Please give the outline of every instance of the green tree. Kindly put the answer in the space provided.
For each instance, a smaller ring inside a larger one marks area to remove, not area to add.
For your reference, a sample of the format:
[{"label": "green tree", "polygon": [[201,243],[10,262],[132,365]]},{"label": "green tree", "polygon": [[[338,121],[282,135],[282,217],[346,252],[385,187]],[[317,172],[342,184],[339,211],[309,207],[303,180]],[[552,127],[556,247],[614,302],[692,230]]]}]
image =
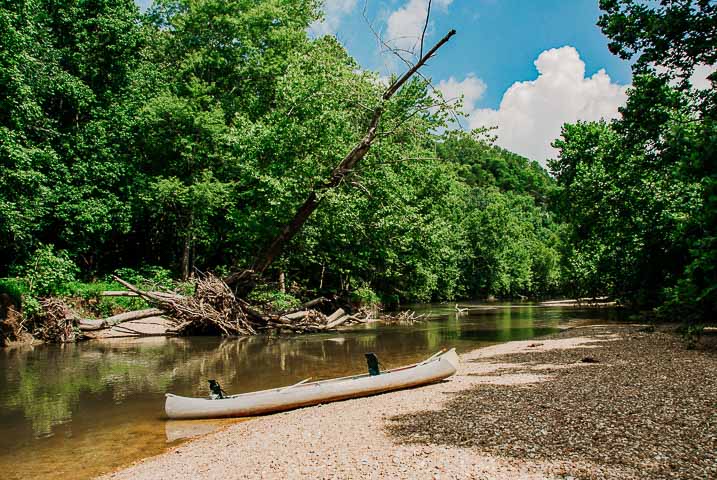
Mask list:
[{"label": "green tree", "polygon": [[714,64],[717,55],[714,39],[717,28],[717,6],[713,2],[697,0],[646,2],[628,0],[601,0],[600,5],[605,12],[598,23],[610,40],[609,50],[626,59],[637,57],[634,67],[635,78],[621,119],[609,124],[581,124],[563,127],[563,138],[555,143],[562,153],[551,166],[561,188],[560,198],[563,216],[571,222],[569,254],[566,258],[576,283],[586,290],[607,292],[641,306],[655,306],[668,302],[674,306],[688,307],[694,315],[705,316],[714,313],[717,303],[716,231],[717,217],[717,171],[715,161],[715,89],[696,91],[687,80],[699,64]]}]

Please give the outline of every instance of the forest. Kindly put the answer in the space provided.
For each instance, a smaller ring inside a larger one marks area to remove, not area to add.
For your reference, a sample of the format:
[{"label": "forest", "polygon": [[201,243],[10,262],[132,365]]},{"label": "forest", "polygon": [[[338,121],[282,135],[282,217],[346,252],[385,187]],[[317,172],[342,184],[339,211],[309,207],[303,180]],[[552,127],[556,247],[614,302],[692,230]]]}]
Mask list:
[{"label": "forest", "polygon": [[[30,313],[38,297],[79,295],[95,284],[107,285],[111,274],[168,283],[210,272],[223,276],[247,267],[287,223],[311,191],[361,138],[386,86],[377,73],[363,70],[333,36],[309,36],[306,28],[322,15],[320,1],[294,0],[159,0],[145,13],[131,0],[15,0],[0,3],[0,291],[20,299]],[[476,298],[610,297],[625,306],[670,318],[713,321],[717,308],[717,97],[714,73],[710,89],[697,90],[687,81],[697,66],[716,62],[717,5],[708,1],[659,2],[656,6],[630,0],[601,0],[600,25],[614,54],[633,62],[633,82],[619,120],[566,124],[554,145],[560,153],[545,167],[494,145],[489,130],[463,131],[452,122],[457,104],[439,96],[426,77],[413,77],[385,105],[374,144],[361,163],[335,187],[318,193],[319,207],[263,274],[266,287],[255,292],[275,299],[310,298],[329,292],[386,304]]]}]

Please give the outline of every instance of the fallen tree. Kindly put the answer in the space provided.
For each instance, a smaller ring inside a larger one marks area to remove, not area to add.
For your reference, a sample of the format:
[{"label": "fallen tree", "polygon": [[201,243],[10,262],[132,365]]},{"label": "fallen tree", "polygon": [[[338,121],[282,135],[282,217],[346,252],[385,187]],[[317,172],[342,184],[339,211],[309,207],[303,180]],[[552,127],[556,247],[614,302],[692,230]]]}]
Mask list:
[{"label": "fallen tree", "polygon": [[254,288],[256,276],[263,274],[283,250],[286,245],[293,239],[321,202],[321,192],[334,188],[340,185],[346,176],[350,174],[369,151],[377,135],[380,120],[386,108],[386,104],[399,90],[457,31],[451,30],[424,55],[402,76],[396,80],[386,89],[372,115],[371,120],[365,133],[360,141],[341,161],[332,171],[327,179],[315,185],[304,202],[297,210],[292,218],[256,257],[251,268],[235,272],[227,276],[224,280],[239,296],[246,296]]},{"label": "fallen tree", "polygon": [[197,279],[195,293],[191,296],[167,296],[143,291],[127,281],[115,276],[113,279],[157,308],[123,314],[134,319],[139,318],[146,312],[147,316],[154,310],[160,312],[172,322],[172,332],[180,335],[215,332],[230,336],[237,335],[252,335],[262,331],[273,330],[287,330],[299,333],[330,330],[351,322],[355,323],[367,321],[370,315],[369,311],[362,311],[350,316],[341,307],[328,316],[317,310],[309,309],[289,313],[277,312],[262,312],[236,296],[224,281],[210,273]]},{"label": "fallen tree", "polygon": [[[160,292],[144,291],[118,277],[114,277],[127,291],[104,291],[103,296],[138,296],[154,307],[98,320],[79,319],[63,303],[49,302],[43,305],[47,321],[42,333],[52,341],[71,341],[77,337],[79,331],[93,331],[110,328],[125,322],[161,315],[172,323],[171,333],[181,335],[207,333],[218,333],[229,336],[242,335],[253,335],[265,330],[287,330],[295,332],[314,332],[330,330],[354,322],[369,321],[370,312],[358,312],[352,315],[340,308],[328,316],[313,307],[323,303],[323,299],[312,300],[303,306],[304,310],[296,312],[261,312],[244,300],[256,285],[257,277],[262,275],[299,231],[320,204],[323,192],[338,187],[368,153],[377,135],[380,121],[389,101],[414,74],[456,33],[452,29],[411,67],[385,90],[372,113],[370,121],[362,138],[332,170],[327,179],[315,185],[291,219],[256,257],[250,268],[233,273],[222,279],[210,274],[197,276],[194,294],[189,296]],[[395,321],[413,321],[416,315],[412,313],[389,318]]]},{"label": "fallen tree", "polygon": [[102,319],[79,319],[77,323],[81,331],[87,331],[98,330],[104,328],[108,328],[121,323],[146,318],[160,315],[164,312],[157,308],[151,308],[140,310],[127,312]]},{"label": "fallen tree", "polygon": [[252,335],[258,332],[271,329],[286,329],[297,332],[319,331],[333,329],[353,321],[368,320],[356,315],[350,315],[341,309],[328,316],[317,310],[311,309],[285,314],[263,313],[254,309],[244,300],[256,285],[257,277],[262,275],[299,231],[321,202],[322,192],[338,187],[368,153],[377,135],[379,124],[388,102],[401,88],[456,32],[451,30],[411,67],[385,90],[373,112],[366,131],[361,139],[331,172],[328,178],[315,185],[291,219],[256,257],[251,267],[231,274],[222,280],[212,275],[206,275],[198,278],[193,296],[179,297],[142,291],[116,276],[116,281],[160,310],[175,323],[175,332],[180,334],[199,333],[210,331],[218,331],[225,335]]}]

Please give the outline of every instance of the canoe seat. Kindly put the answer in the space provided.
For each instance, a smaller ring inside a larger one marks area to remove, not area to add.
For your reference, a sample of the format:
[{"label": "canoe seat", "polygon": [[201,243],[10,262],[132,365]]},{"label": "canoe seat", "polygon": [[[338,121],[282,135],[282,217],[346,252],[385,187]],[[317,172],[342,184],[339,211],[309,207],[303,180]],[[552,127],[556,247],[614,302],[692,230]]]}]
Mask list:
[{"label": "canoe seat", "polygon": [[379,365],[379,361],[376,355],[371,352],[367,352],[369,353],[365,353],[369,374],[371,376],[379,375],[380,373]]}]

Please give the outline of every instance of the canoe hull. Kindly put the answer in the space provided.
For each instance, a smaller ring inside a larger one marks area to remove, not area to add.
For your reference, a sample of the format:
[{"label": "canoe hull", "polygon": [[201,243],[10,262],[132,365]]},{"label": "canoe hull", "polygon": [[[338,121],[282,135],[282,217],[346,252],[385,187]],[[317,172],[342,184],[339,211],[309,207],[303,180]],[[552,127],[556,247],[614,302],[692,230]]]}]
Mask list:
[{"label": "canoe hull", "polygon": [[456,373],[459,360],[454,348],[436,357],[415,365],[394,369],[376,376],[361,375],[345,378],[308,383],[294,387],[267,390],[233,396],[225,399],[218,400],[184,397],[171,394],[166,394],[165,413],[169,419],[187,419],[254,416],[324,403],[371,395],[433,383],[442,380]]}]

